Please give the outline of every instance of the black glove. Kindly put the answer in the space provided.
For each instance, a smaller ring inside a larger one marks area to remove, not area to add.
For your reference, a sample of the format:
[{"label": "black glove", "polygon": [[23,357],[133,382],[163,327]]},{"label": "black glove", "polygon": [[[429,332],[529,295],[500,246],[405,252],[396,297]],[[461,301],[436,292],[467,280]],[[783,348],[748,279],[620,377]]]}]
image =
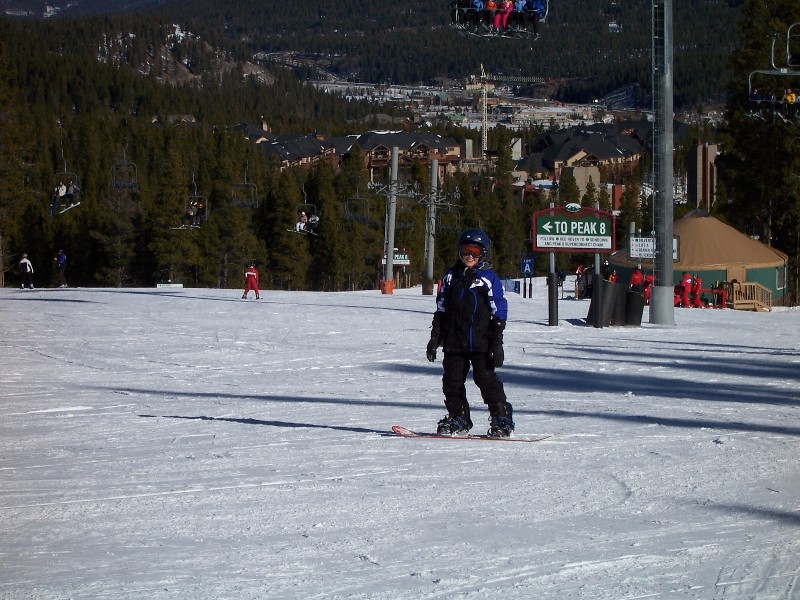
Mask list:
[{"label": "black glove", "polygon": [[489,359],[494,368],[501,368],[504,362],[503,337],[503,333],[506,323],[502,320],[492,318],[490,322],[489,337]]},{"label": "black glove", "polygon": [[434,315],[431,328],[431,336],[426,349],[426,356],[429,362],[434,362],[436,358],[436,351],[441,343],[441,327],[442,313],[437,312]]}]

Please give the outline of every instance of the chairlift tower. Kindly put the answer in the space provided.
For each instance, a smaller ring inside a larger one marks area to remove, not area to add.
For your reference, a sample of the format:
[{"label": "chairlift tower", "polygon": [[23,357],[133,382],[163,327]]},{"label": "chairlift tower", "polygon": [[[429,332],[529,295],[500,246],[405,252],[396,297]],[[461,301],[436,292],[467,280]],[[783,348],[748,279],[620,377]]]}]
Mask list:
[{"label": "chairlift tower", "polygon": [[381,292],[390,295],[393,291],[393,267],[397,198],[402,197],[408,197],[417,198],[418,194],[412,184],[403,183],[399,182],[399,147],[393,146],[391,153],[391,171],[390,180],[387,185],[375,184],[370,184],[371,191],[377,195],[386,197],[384,248],[385,264],[384,278],[381,282]]},{"label": "chairlift tower", "polygon": [[420,203],[427,204],[426,217],[425,240],[425,271],[422,289],[423,295],[433,295],[434,285],[435,234],[437,229],[442,229],[441,218],[436,216],[443,211],[459,216],[461,207],[452,203],[452,200],[460,200],[460,193],[458,189],[448,194],[440,193],[438,185],[438,160],[433,159],[431,163],[430,190],[429,194],[420,198]]},{"label": "chairlift tower", "polygon": [[481,149],[482,151],[481,160],[486,160],[488,145],[488,98],[487,87],[489,82],[527,83],[537,83],[541,84],[545,82],[544,78],[540,77],[518,76],[494,75],[487,73],[481,62],[479,79],[481,88]]},{"label": "chairlift tower", "polygon": [[652,77],[654,120],[653,137],[654,197],[654,213],[653,218],[655,254],[653,263],[654,269],[654,281],[651,298],[650,320],[652,324],[674,325],[673,276],[673,136],[673,55],[672,0],[652,0]]}]

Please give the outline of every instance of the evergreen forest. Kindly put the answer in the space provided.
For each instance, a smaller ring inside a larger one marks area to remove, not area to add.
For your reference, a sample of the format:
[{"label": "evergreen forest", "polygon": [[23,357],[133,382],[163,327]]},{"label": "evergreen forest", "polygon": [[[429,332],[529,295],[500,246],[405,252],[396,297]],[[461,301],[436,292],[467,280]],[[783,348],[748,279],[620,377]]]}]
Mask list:
[{"label": "evergreen forest", "polygon": [[[347,5],[325,0],[310,5],[263,2],[195,0],[163,3],[137,15],[115,14],[43,21],[0,19],[0,261],[11,285],[18,282],[13,270],[22,251],[30,254],[39,286],[54,284],[52,255],[62,248],[69,257],[70,285],[143,286],[170,280],[193,286],[240,288],[243,268],[255,259],[265,288],[335,290],[375,288],[381,272],[384,198],[369,192],[363,158],[356,146],[338,171],[326,165],[309,170],[282,170],[233,126],[266,121],[274,134],[354,135],[370,128],[370,115],[383,111],[398,116],[402,110],[329,96],[301,83],[311,72],[254,60],[257,53],[296,51],[327,59],[329,71],[354,81],[412,83],[473,75],[482,63],[496,73],[545,76],[557,80],[556,98],[583,102],[633,82],[643,106],[649,101],[650,5],[622,0],[553,2],[539,42],[466,39],[447,28],[449,3],[418,2],[369,3],[357,0]],[[728,127],[720,134],[734,160],[715,211],[746,231],[768,221],[774,243],[795,257],[797,219],[796,158],[777,157],[798,136],[789,123],[754,129],[746,116],[746,72],[764,66],[772,33],[800,19],[795,1],[675,0],[675,106],[688,107],[730,98]],[[483,226],[494,239],[493,258],[498,272],[512,277],[529,246],[530,216],[544,201],[535,195],[515,203],[511,183],[510,132],[499,127],[489,136],[499,160],[478,178],[459,174],[439,184],[445,193],[459,192],[463,226]],[[423,267],[424,207],[407,201],[394,244],[410,253],[409,283],[418,283]],[[55,217],[48,216],[49,199],[59,179],[73,174],[81,187],[81,206]],[[763,145],[767,139],[784,141],[770,146],[769,168],[777,171],[768,188],[753,190],[750,176],[766,168],[753,159],[750,143]],[[299,207],[311,204],[322,215],[319,237],[291,234]],[[203,198],[208,218],[199,228],[176,229],[190,199]],[[437,232],[436,274],[450,264],[457,231]],[[373,218],[365,222],[345,219],[348,202],[363,195]],[[430,174],[425,164],[406,164],[403,176],[428,190]],[[241,207],[234,198],[245,182],[257,186],[258,206]],[[638,193],[633,191],[623,212],[624,220],[641,220]],[[436,131],[457,140],[477,139],[474,132],[447,125]],[[136,167],[136,188],[114,179],[124,165]],[[622,34],[609,34],[607,26],[612,17],[623,25]],[[247,63],[258,63],[257,76],[247,75]],[[540,131],[525,131],[528,142]],[[765,197],[771,208],[763,216]]]}]

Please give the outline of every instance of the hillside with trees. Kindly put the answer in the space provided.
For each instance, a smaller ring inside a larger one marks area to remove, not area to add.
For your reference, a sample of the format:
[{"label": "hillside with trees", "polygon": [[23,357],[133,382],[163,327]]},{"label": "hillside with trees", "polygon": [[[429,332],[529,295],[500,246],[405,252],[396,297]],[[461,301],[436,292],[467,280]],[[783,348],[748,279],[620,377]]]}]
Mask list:
[{"label": "hillside with trees", "polygon": [[[300,81],[307,73],[253,60],[256,53],[298,49],[327,59],[331,70],[355,80],[409,82],[473,74],[481,61],[497,72],[546,75],[563,78],[557,93],[572,99],[588,98],[636,80],[645,102],[649,86],[649,11],[634,5],[553,2],[542,40],[533,44],[461,38],[447,27],[447,10],[440,5],[420,2],[374,3],[352,2],[345,15],[336,3],[320,0],[314,8],[267,3],[199,1],[161,5],[151,13],[37,21],[0,20],[3,44],[0,53],[0,241],[4,271],[12,267],[21,251],[28,251],[47,283],[52,253],[63,247],[70,257],[73,285],[149,285],[167,278],[187,285],[239,287],[242,268],[253,258],[264,268],[267,288],[338,290],[373,287],[379,275],[383,235],[381,219],[369,226],[342,218],[347,200],[365,191],[367,175],[355,147],[339,173],[327,168],[282,171],[232,126],[265,121],[273,133],[342,135],[363,132],[368,115],[391,110],[320,93]],[[676,1],[676,93],[690,103],[709,101],[729,91],[740,99],[741,87],[727,88],[726,61],[738,35],[731,31],[741,8],[737,3]],[[442,183],[446,190],[460,189],[464,223],[504,232],[495,245],[495,263],[501,273],[514,274],[527,245],[529,216],[543,201],[532,194],[522,207],[511,200],[509,132],[500,127],[490,136],[490,147],[498,150],[498,162],[476,180],[461,174]],[[53,219],[46,214],[57,171],[76,172],[82,189],[80,207]],[[298,206],[311,199],[324,219],[324,235],[311,239],[289,233]],[[410,250],[414,282],[422,270],[422,218],[397,234],[397,245]],[[192,192],[208,200],[208,220],[199,230],[175,230]],[[232,188],[245,177],[259,187],[259,208],[237,209],[231,201]],[[113,165],[125,159],[138,166],[138,192],[112,186]],[[747,215],[746,199],[729,192],[725,206],[730,218]],[[420,164],[406,174],[427,190],[429,172]],[[439,132],[461,141],[476,134],[450,125]],[[623,24],[623,34],[609,34],[606,25],[610,14]],[[452,248],[453,232],[437,234],[437,248]],[[754,13],[765,33],[776,18]],[[451,257],[444,249],[437,257],[437,273]],[[626,211],[635,217],[636,192],[631,192]],[[737,52],[740,71],[755,59]],[[373,212],[381,214],[382,199],[372,197]],[[521,132],[530,140],[538,131]],[[740,28],[749,35],[750,22]]]},{"label": "hillside with trees", "polygon": [[[751,75],[755,70],[771,70],[773,36],[778,36],[776,40],[776,67],[786,66],[786,36],[790,25],[800,23],[800,5],[794,0],[777,0],[768,4],[755,0],[745,0],[744,11],[748,18],[740,33],[742,43],[733,54],[730,96],[725,125],[720,133],[720,142],[725,151],[724,172],[716,209],[737,228],[769,245],[776,247],[790,256],[790,289],[796,299],[800,290],[800,156],[798,149],[800,134],[800,119],[789,119],[774,113],[763,118],[755,118],[748,98]],[[765,98],[773,94],[780,99],[787,88],[800,88],[800,77],[756,74],[751,82],[762,90]],[[788,46],[794,52],[793,63],[799,66],[787,71],[800,71],[800,37]]]},{"label": "hillside with trees", "polygon": [[[541,39],[535,42],[503,39],[490,40],[460,36],[449,26],[451,0],[403,0],[388,2],[317,0],[313,3],[287,3],[274,0],[172,0],[157,2],[117,2],[104,9],[116,11],[105,23],[120,32],[154,30],[154,25],[178,25],[211,46],[225,50],[243,62],[259,52],[296,51],[326,58],[332,71],[346,79],[364,82],[409,84],[447,78],[462,78],[478,73],[482,63],[488,72],[546,77],[563,82],[557,93],[558,99],[584,103],[629,83],[638,83],[640,104],[647,107],[650,87],[650,3],[619,0],[552,0]],[[728,58],[736,42],[736,24],[741,13],[741,0],[674,0],[676,108],[718,101],[724,97]],[[102,11],[108,3],[86,1],[65,5],[59,16]],[[85,30],[84,21],[61,17],[51,20],[72,23]],[[123,7],[136,8],[135,16],[116,13]],[[615,34],[608,29],[611,21],[620,26]],[[83,37],[74,50],[82,49],[81,41],[97,42]],[[146,41],[145,36],[135,43],[141,49]]]},{"label": "hillside with trees", "polygon": [[[215,46],[234,49],[244,58],[258,52],[301,51],[331,58],[331,68],[342,77],[359,81],[404,83],[431,82],[439,78],[463,78],[479,72],[480,63],[490,72],[553,78],[564,82],[558,93],[558,99],[581,102],[590,101],[628,83],[638,83],[641,103],[649,106],[651,13],[649,3],[618,0],[552,0],[541,39],[535,42],[461,37],[449,26],[450,0],[407,0],[385,3],[354,0],[345,6],[335,0],[317,0],[312,6],[267,0],[257,3],[246,0],[194,0],[168,3],[159,11],[163,22],[181,22]],[[676,108],[718,101],[724,97],[728,58],[734,47],[741,0],[674,0]],[[621,25],[620,33],[609,33],[608,23],[613,20]]]}]

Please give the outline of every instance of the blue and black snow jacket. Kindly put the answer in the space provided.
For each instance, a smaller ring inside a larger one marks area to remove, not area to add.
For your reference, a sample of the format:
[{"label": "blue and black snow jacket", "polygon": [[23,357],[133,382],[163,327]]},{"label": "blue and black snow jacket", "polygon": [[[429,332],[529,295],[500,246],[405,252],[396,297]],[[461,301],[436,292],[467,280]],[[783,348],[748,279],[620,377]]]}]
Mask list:
[{"label": "blue and black snow jacket", "polygon": [[490,267],[480,265],[472,269],[467,269],[463,262],[458,261],[446,272],[437,296],[437,312],[441,320],[441,333],[442,345],[445,352],[486,352],[489,348],[490,323],[493,318],[504,322],[507,318],[507,301],[504,296],[504,290],[499,278]]}]

